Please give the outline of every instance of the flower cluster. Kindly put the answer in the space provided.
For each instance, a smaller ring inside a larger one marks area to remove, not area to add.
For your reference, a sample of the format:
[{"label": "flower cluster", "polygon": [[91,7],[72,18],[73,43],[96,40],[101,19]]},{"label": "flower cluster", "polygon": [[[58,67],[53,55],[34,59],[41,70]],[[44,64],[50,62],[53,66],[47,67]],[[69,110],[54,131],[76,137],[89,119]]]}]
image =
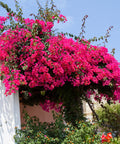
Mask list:
[{"label": "flower cluster", "polygon": [[[87,95],[94,94],[96,89],[101,94],[94,97],[100,99],[105,96],[107,100],[111,99],[116,100],[120,100],[120,71],[119,64],[111,54],[109,54],[107,48],[103,47],[94,46],[87,42],[82,43],[78,40],[75,41],[71,38],[67,38],[63,35],[54,36],[50,33],[53,26],[54,26],[52,22],[46,22],[37,19],[35,20],[27,18],[28,19],[23,19],[23,23],[24,27],[22,28],[18,26],[14,29],[9,29],[2,33],[0,37],[0,53],[1,53],[0,57],[1,65],[0,69],[1,73],[1,76],[4,76],[4,81],[6,89],[5,95],[9,95],[19,89],[20,85],[27,85],[29,88],[40,87],[44,88],[45,91],[49,90],[51,91],[57,87],[62,87],[68,82],[74,87],[82,87],[87,89]],[[3,22],[7,18],[2,18],[1,18]],[[64,15],[60,15],[60,18],[66,18],[62,16]]]},{"label": "flower cluster", "polygon": [[112,134],[111,133],[107,133],[107,135],[102,134],[101,139],[102,139],[102,143],[106,142],[109,143],[110,143],[110,142],[112,138]]},{"label": "flower cluster", "polygon": [[[43,32],[50,32],[52,27],[53,27],[53,23],[51,22],[47,22],[47,23],[38,19],[35,20],[27,18],[28,19],[24,19],[24,23],[27,27],[28,28],[32,29],[33,28],[33,24],[35,24],[35,23],[39,25],[41,27],[41,31],[37,31],[41,33],[38,34],[43,34]],[[38,30],[38,29],[37,28],[37,30]]]},{"label": "flower cluster", "polygon": [[51,100],[45,100],[45,102],[43,103],[40,102],[40,107],[41,105],[42,109],[48,112],[50,112],[48,111],[53,109],[57,112],[60,112],[61,110],[62,103],[57,104],[54,102],[49,101]]},{"label": "flower cluster", "polygon": [[4,28],[4,24],[8,18],[9,17],[6,17],[0,16],[0,29],[3,29]]},{"label": "flower cluster", "polygon": [[58,24],[60,21],[61,19],[64,23],[68,20],[67,19],[64,15],[60,14],[58,19],[57,22]]}]

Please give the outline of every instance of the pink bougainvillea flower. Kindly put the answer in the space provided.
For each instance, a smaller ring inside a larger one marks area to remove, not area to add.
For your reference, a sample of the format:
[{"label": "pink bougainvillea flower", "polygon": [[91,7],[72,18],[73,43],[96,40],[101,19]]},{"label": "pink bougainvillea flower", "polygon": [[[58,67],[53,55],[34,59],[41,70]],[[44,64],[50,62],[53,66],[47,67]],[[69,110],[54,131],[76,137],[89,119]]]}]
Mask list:
[{"label": "pink bougainvillea flower", "polygon": [[65,21],[66,23],[67,19],[64,15],[60,14],[59,17],[64,19],[64,23]]},{"label": "pink bougainvillea flower", "polygon": [[52,19],[55,19],[55,16],[52,16]]},{"label": "pink bougainvillea flower", "polygon": [[[104,47],[94,46],[89,43],[86,39],[81,41],[66,37],[62,34],[58,35],[52,35],[52,29],[54,25],[52,22],[46,22],[38,19],[34,20],[34,19],[27,18],[22,20],[22,24],[25,26],[22,28],[17,26],[13,29],[9,29],[3,32],[0,36],[0,58],[1,64],[0,69],[1,71],[0,76],[4,76],[4,82],[6,89],[5,94],[8,95],[17,91],[21,85],[26,85],[30,88],[38,87],[42,87],[46,91],[52,91],[58,87],[62,87],[68,83],[74,87],[81,87],[86,89],[85,93],[88,98],[93,94],[94,94],[96,100],[100,100],[104,97],[108,100],[120,100],[120,65],[116,59],[112,55],[108,53],[108,49]],[[49,111],[49,107],[51,110],[53,107],[59,110],[58,106],[47,98],[45,103],[40,104],[44,110]],[[7,19],[7,17],[0,17],[0,28],[4,28],[4,23]],[[60,14],[57,21],[67,21],[66,17]],[[102,90],[107,89],[107,94]],[[27,95],[31,96],[30,91]],[[96,89],[100,94],[96,93]],[[16,17],[13,15],[14,19]]]},{"label": "pink bougainvillea flower", "polygon": [[4,27],[3,23],[4,24],[5,23],[8,18],[9,17],[6,17],[0,16],[0,29],[3,29]]}]

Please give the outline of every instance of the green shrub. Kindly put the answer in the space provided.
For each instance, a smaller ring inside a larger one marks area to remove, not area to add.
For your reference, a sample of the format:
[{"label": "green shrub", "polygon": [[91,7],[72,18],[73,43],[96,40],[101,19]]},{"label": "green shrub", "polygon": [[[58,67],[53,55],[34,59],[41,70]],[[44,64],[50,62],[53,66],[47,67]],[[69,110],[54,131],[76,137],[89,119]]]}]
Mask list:
[{"label": "green shrub", "polygon": [[19,144],[61,144],[61,142],[65,137],[66,136],[64,130],[66,126],[65,125],[63,121],[62,115],[54,114],[54,116],[55,122],[49,123],[44,122],[44,123],[39,122],[39,119],[34,116],[35,117],[30,117],[26,112],[24,118],[25,120],[25,124],[23,124],[21,129],[17,129],[16,127],[16,135],[14,137],[16,143]]},{"label": "green shrub", "polygon": [[30,117],[26,112],[24,118],[26,123],[22,126],[22,129],[17,129],[16,127],[16,135],[14,136],[16,144],[65,144],[69,143],[78,144],[83,144],[85,143],[92,144],[101,142],[100,135],[96,134],[96,126],[92,124],[89,122],[79,121],[81,122],[76,122],[76,126],[74,126],[71,124],[67,124],[65,123],[63,118],[62,115],[54,114],[54,116],[55,122],[49,123],[43,123],[39,122],[39,119],[35,117]]},{"label": "green shrub", "polygon": [[103,109],[102,107],[97,110],[96,111],[97,115],[98,115],[100,120],[99,124],[100,128],[101,126],[103,130],[107,132],[109,131],[114,132],[114,133],[117,137],[120,133],[120,104],[110,104],[112,105],[105,104],[105,106]]},{"label": "green shrub", "polygon": [[114,138],[113,140],[112,138],[111,144],[120,144],[120,138]]},{"label": "green shrub", "polygon": [[91,122],[86,122],[82,121],[78,123],[77,122],[77,127],[72,127],[72,125],[68,126],[68,134],[62,143],[63,144],[69,144],[67,143],[76,144],[97,144],[101,143],[100,135],[96,134],[96,126],[90,123]]}]

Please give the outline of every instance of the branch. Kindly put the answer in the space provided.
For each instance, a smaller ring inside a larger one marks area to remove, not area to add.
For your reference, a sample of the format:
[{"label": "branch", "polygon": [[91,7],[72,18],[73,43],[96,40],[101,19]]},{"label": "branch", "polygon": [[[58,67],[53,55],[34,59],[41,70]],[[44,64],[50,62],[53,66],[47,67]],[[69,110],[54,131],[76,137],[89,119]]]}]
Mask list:
[{"label": "branch", "polygon": [[1,6],[5,9],[7,9],[5,10],[9,13],[12,13],[13,12],[8,6],[8,5],[0,1],[0,6]]},{"label": "branch", "polygon": [[95,111],[90,103],[90,100],[86,97],[85,99],[89,106],[91,110],[95,116],[97,120],[98,122],[99,120],[99,118]]}]

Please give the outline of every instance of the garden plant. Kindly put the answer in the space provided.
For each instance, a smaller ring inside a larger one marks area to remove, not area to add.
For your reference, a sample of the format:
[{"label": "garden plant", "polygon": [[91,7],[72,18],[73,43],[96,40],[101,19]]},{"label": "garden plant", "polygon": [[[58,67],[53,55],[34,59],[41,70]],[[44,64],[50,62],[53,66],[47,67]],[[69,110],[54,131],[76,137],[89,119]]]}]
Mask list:
[{"label": "garden plant", "polygon": [[88,121],[81,121],[77,122],[76,120],[76,126],[74,126],[70,123],[65,123],[63,116],[64,115],[58,114],[53,112],[54,122],[48,123],[44,122],[44,123],[39,122],[39,120],[36,116],[30,117],[25,111],[24,114],[25,123],[23,124],[21,129],[17,129],[16,127],[16,135],[14,136],[16,144],[69,144],[67,143],[76,144],[102,144],[100,143],[109,144],[118,144],[120,143],[120,139],[116,138],[113,138],[112,133],[110,133],[110,132],[106,134],[102,133],[97,133],[97,128],[96,124],[92,123]]},{"label": "garden plant", "polygon": [[101,140],[100,135],[96,134],[96,126],[92,124],[89,122],[82,121],[76,122],[76,126],[74,126],[68,123],[65,124],[62,115],[58,114],[54,114],[54,122],[50,123],[49,124],[44,122],[44,123],[39,122],[39,119],[35,117],[30,117],[26,112],[24,118],[26,123],[23,125],[21,130],[20,130],[16,128],[16,131],[15,140],[17,143],[18,144],[54,144],[66,144],[70,143],[79,144],[87,144],[85,143],[92,144],[101,143]]},{"label": "garden plant", "polygon": [[118,103],[114,104],[110,104],[112,105],[106,104],[102,107],[96,110],[96,112],[100,120],[98,124],[99,124],[99,125],[102,129],[103,131],[110,132],[110,131],[113,132],[114,135],[118,137],[120,134],[120,104]]}]

